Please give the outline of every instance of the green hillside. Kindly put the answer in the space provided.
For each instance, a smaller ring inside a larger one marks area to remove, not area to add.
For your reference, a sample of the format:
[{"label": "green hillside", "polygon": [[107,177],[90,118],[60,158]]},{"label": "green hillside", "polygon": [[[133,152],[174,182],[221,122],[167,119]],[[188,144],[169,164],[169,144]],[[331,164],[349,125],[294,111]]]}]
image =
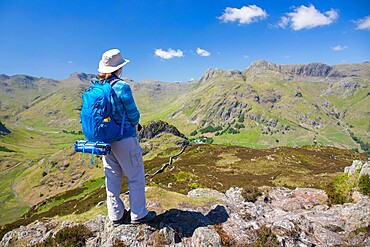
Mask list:
[{"label": "green hillside", "polygon": [[[303,65],[278,65],[262,60],[254,63],[243,71],[214,69],[209,69],[197,83],[167,83],[155,81],[134,82],[129,80],[135,98],[142,115],[142,123],[152,120],[164,120],[176,126],[187,135],[197,130],[199,136],[203,134],[214,139],[216,143],[233,144],[254,147],[291,146],[317,143],[323,145],[361,149],[359,140],[365,143],[370,143],[369,129],[370,115],[369,93],[370,79],[370,63],[330,66],[318,63]],[[28,93],[24,94],[26,105],[21,106],[16,100],[10,101],[15,106],[9,108],[16,109],[10,124],[50,131],[65,131],[75,133],[81,130],[79,122],[79,111],[81,104],[81,95],[89,85],[90,74],[76,73],[65,80],[46,86],[45,79],[33,79],[31,84],[24,78],[12,81],[27,81],[19,84],[27,87]],[[14,97],[14,91],[1,91],[7,98]],[[41,96],[42,89],[47,91]]]},{"label": "green hillside", "polygon": [[257,61],[244,71],[240,72],[235,70],[224,71],[217,69],[207,71],[200,80],[198,84],[191,89],[186,97],[178,100],[176,105],[162,111],[161,117],[167,116],[167,120],[188,134],[194,131],[214,138],[216,143],[229,143],[253,147],[290,146],[312,144],[330,145],[345,148],[360,148],[351,136],[350,131],[357,137],[365,142],[370,142],[369,130],[370,114],[369,96],[370,76],[370,63],[332,67],[321,64],[315,64],[288,66],[274,64],[264,61]]}]

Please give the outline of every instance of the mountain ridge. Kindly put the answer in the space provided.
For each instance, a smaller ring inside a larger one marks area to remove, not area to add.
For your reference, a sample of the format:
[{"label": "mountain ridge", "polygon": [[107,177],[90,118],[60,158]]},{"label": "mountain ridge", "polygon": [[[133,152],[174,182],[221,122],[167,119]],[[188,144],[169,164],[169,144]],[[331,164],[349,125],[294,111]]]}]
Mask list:
[{"label": "mountain ridge", "polygon": [[[187,135],[208,126],[223,128],[217,133],[208,133],[219,143],[232,143],[244,145],[255,145],[262,147],[281,145],[296,145],[293,139],[302,138],[302,143],[311,144],[315,142],[349,148],[357,145],[347,130],[351,129],[352,133],[365,141],[369,139],[370,128],[366,123],[370,121],[369,110],[370,63],[363,63],[331,66],[320,63],[314,63],[299,65],[280,65],[259,59],[242,71],[234,70],[208,69],[198,81],[179,83],[168,83],[156,81],[145,81],[137,82],[127,79],[132,89],[137,104],[142,114],[143,123],[153,120],[164,120],[176,126]],[[65,80],[57,82],[57,86],[52,85],[49,91],[42,93],[38,90],[31,90],[33,96],[23,100],[17,111],[12,114],[3,114],[3,119],[11,118],[33,127],[65,129],[69,131],[77,131],[81,128],[78,120],[82,94],[89,85],[89,80],[95,75],[76,72]],[[34,115],[41,114],[48,117],[35,120]],[[334,131],[338,133],[339,139],[329,136]],[[2,92],[8,99],[12,96],[11,92]],[[7,113],[13,108],[9,106],[4,108]],[[0,102],[0,111],[4,105],[9,103]],[[243,137],[248,141],[242,142]],[[17,101],[12,99],[7,102]]]}]

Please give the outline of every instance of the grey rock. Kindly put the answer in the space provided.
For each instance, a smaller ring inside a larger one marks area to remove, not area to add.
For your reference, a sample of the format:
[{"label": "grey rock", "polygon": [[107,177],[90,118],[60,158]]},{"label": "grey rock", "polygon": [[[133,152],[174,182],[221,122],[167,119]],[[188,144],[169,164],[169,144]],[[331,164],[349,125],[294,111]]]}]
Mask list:
[{"label": "grey rock", "polygon": [[227,196],[224,194],[215,190],[204,188],[197,188],[199,189],[195,189],[188,192],[187,196],[191,198],[208,197],[216,198],[223,201],[227,201]]},{"label": "grey rock", "polygon": [[170,245],[173,244],[179,243],[181,240],[181,239],[177,232],[173,229],[169,227],[163,227],[159,232],[159,234],[162,234],[165,242]]},{"label": "grey rock", "polygon": [[370,177],[370,162],[367,162],[362,166],[359,176],[360,179],[362,176],[369,175]]},{"label": "grey rock", "polygon": [[221,75],[223,71],[220,69],[208,69],[205,73],[200,79],[199,82],[202,83],[208,81]]},{"label": "grey rock", "polygon": [[282,68],[282,66],[277,64],[272,63],[265,60],[260,60],[253,62],[247,69],[251,71],[252,73],[261,72],[268,70],[276,72],[281,72]]},{"label": "grey rock", "polygon": [[294,95],[294,97],[303,97],[301,92],[295,92]]},{"label": "grey rock", "polygon": [[282,209],[286,211],[301,209],[310,209],[317,205],[324,204],[327,202],[327,196],[325,191],[321,190],[306,188],[297,188],[294,190],[290,190],[283,188],[272,188],[269,192],[268,196],[271,204],[276,207]]},{"label": "grey rock", "polygon": [[195,230],[193,235],[192,238],[192,246],[197,247],[211,247],[209,246],[215,247],[222,246],[221,238],[220,237],[215,230],[205,227],[200,227]]},{"label": "grey rock", "polygon": [[363,162],[359,160],[354,160],[352,163],[352,165],[348,167],[345,167],[344,171],[346,174],[347,172],[349,176],[350,176],[356,173],[360,172],[363,165]]},{"label": "grey rock", "polygon": [[344,238],[340,235],[334,232],[329,230],[322,227],[318,224],[313,224],[313,231],[316,238],[323,246],[341,246],[345,244],[345,242]]},{"label": "grey rock", "polygon": [[296,75],[303,76],[312,76],[316,77],[320,76],[324,77],[328,76],[331,71],[333,68],[325,64],[319,63],[308,63],[310,64],[302,65],[297,65],[292,68],[291,72]]},{"label": "grey rock", "polygon": [[244,197],[243,196],[243,190],[242,188],[232,187],[228,190],[227,190],[225,194],[227,198],[228,202],[232,203],[239,204],[245,201]]}]

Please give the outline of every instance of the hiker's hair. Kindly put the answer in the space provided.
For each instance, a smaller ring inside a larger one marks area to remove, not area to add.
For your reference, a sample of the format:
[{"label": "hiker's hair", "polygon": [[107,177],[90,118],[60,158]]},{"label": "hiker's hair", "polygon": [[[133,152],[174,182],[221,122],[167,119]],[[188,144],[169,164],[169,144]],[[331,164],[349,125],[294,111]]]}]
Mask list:
[{"label": "hiker's hair", "polygon": [[110,72],[112,73],[99,73],[98,75],[98,79],[102,82],[110,78],[114,75],[115,72]]},{"label": "hiker's hair", "polygon": [[115,71],[110,73],[99,73],[97,77],[98,77],[98,79],[102,82],[114,76],[115,76],[115,74],[119,69]]}]

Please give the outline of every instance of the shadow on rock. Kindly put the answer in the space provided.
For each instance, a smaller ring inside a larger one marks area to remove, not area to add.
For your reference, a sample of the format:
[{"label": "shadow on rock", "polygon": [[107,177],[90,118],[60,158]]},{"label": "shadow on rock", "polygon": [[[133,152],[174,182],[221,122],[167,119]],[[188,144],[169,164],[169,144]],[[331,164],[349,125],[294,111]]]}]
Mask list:
[{"label": "shadow on rock", "polygon": [[201,214],[203,213],[192,211],[185,211],[177,209],[171,209],[162,214],[158,215],[155,220],[147,224],[158,229],[161,229],[165,227],[169,227],[176,231],[181,237],[191,237],[196,229],[200,227],[205,227],[209,225],[213,225],[220,224],[226,222],[229,216],[224,206],[218,205],[213,209],[206,215]]}]

